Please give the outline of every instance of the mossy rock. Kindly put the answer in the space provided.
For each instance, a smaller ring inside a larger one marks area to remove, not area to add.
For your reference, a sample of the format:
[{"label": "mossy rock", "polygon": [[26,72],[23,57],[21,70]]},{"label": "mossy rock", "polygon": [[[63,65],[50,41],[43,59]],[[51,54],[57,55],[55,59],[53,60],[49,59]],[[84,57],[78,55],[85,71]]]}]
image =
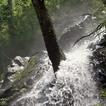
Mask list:
[{"label": "mossy rock", "polygon": [[20,95],[26,92],[28,88],[27,87],[25,84],[25,83],[29,77],[33,75],[33,73],[37,73],[34,71],[37,71],[36,68],[37,63],[36,58],[35,56],[31,57],[30,59],[26,65],[24,69],[25,70],[19,70],[15,73],[14,74],[12,77],[13,77],[13,82],[10,83],[6,89],[0,96],[0,106],[9,106],[7,104],[12,101],[12,100],[16,98]]}]

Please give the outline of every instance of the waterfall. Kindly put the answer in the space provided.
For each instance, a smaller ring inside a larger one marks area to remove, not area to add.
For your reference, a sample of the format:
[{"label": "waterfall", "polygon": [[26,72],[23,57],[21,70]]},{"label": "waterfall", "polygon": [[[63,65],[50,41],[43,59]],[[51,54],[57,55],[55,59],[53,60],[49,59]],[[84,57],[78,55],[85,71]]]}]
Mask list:
[{"label": "waterfall", "polygon": [[[42,68],[39,68],[43,74],[41,78],[35,82],[32,89],[28,92],[22,96],[12,103],[11,102],[11,106],[95,106],[100,103],[96,80],[95,82],[94,77],[95,72],[94,74],[93,66],[91,63],[91,62],[90,58],[93,54],[92,50],[89,49],[89,45],[92,44],[97,44],[98,41],[100,41],[105,33],[106,32],[102,32],[106,29],[105,28],[104,26],[103,28],[95,33],[94,36],[76,46],[77,47],[71,48],[70,48],[68,52],[65,52],[66,58],[66,60],[60,62],[59,70],[54,74],[53,70],[46,52],[45,51],[46,55],[41,58],[42,61],[40,65],[38,66]],[[99,36],[96,35],[100,34],[99,35]],[[56,78],[55,76],[56,74]]]},{"label": "waterfall", "polygon": [[[93,78],[93,67],[91,63],[90,65],[90,56],[92,56],[92,51],[87,48],[88,45],[90,41],[88,41],[82,45],[78,46],[75,48],[66,53],[65,54],[67,59],[66,60],[61,62],[58,72],[56,74],[56,81],[55,79],[52,67],[50,65],[48,70],[45,70],[45,71],[42,78],[34,84],[33,89],[29,92],[16,100],[11,106],[94,106],[100,102],[99,100],[99,96],[98,91],[96,85],[96,83]],[[45,61],[45,64],[48,63],[49,59],[47,57],[42,59]]]}]

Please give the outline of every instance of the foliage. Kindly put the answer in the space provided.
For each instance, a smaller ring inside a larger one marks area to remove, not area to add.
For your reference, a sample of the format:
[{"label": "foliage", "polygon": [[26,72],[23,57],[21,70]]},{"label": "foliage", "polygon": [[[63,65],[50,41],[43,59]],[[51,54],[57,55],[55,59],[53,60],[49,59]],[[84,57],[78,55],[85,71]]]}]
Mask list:
[{"label": "foliage", "polygon": [[102,106],[104,105],[98,104],[94,105],[97,106]]},{"label": "foliage", "polygon": [[106,89],[102,89],[100,95],[101,97],[106,98]]},{"label": "foliage", "polygon": [[105,15],[106,11],[106,8],[102,1],[103,0],[92,0],[91,4],[89,5],[93,5],[92,6],[94,13],[94,14],[98,19],[98,20],[102,22],[106,17],[106,13]]},{"label": "foliage", "polygon": [[[1,50],[0,55],[0,73],[1,73],[0,75],[5,75],[7,65],[8,65],[11,60],[11,58],[14,58],[14,56],[19,55],[27,55],[29,51],[30,47],[30,45],[34,42],[35,34],[37,37],[37,30],[39,30],[39,26],[38,21],[36,17],[36,15],[32,5],[31,0],[9,0],[12,1],[12,10],[10,10],[8,2],[8,0],[0,0],[0,52]],[[57,9],[56,5],[57,6],[58,4],[59,6],[64,4],[65,0],[45,0],[46,4],[51,11],[53,10],[53,11]],[[12,30],[11,34],[10,31],[10,30]],[[11,15],[12,13],[12,17]],[[11,23],[10,21],[11,19]]]},{"label": "foliage", "polygon": [[18,81],[22,81],[25,77],[26,79],[28,75],[29,76],[32,72],[37,71],[35,69],[37,62],[36,63],[36,58],[37,57],[33,56],[28,63],[25,64],[27,64],[24,70],[20,70],[16,72],[18,73],[15,73],[15,81],[17,82]]},{"label": "foliage", "polygon": [[12,0],[12,14],[13,16],[11,17],[12,23],[9,24],[13,24],[13,33],[10,33],[9,30],[12,29],[9,25],[8,20],[9,22],[10,12],[10,11],[8,7],[8,0],[0,0],[0,52],[0,70],[1,68],[0,73],[4,73],[6,70],[7,65],[11,59],[12,58],[16,55],[22,55],[26,53],[28,53],[28,48],[31,44],[32,43],[37,30],[39,26],[38,25],[35,13],[32,6],[31,1],[32,0]]},{"label": "foliage", "polygon": [[19,70],[12,75],[11,76],[13,82],[9,84],[10,88],[9,87],[10,91],[11,92],[7,92],[9,93],[5,96],[4,97],[0,97],[0,106],[7,106],[9,102],[10,102],[16,98],[20,95],[26,92],[27,90],[28,92],[28,87],[25,83],[31,74],[36,73],[34,72],[38,73],[35,71],[40,71],[35,69],[37,64],[35,56],[32,56],[32,57],[29,61],[28,63],[26,60],[25,69],[21,70]]},{"label": "foliage", "polygon": [[0,106],[7,106],[7,100],[9,99],[5,98],[1,98],[0,101]]},{"label": "foliage", "polygon": [[45,0],[45,3],[47,7],[50,11],[58,11],[56,10],[60,9],[65,5],[70,6],[72,8],[76,6],[76,5],[80,5],[82,2],[82,0],[67,0],[69,1],[63,0]]}]

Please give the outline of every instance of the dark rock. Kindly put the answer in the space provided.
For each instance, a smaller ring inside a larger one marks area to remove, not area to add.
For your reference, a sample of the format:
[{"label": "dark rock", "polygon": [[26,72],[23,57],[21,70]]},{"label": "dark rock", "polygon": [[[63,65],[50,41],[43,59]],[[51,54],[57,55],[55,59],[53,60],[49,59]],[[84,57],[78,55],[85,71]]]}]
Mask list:
[{"label": "dark rock", "polygon": [[98,44],[99,46],[106,47],[106,34],[104,35],[103,36],[103,37],[99,43]]},{"label": "dark rock", "polygon": [[92,18],[91,14],[83,14],[83,19],[82,17],[83,20],[79,23],[75,25],[70,27],[70,25],[67,29],[66,27],[65,30],[62,36],[59,41],[60,46],[63,50],[67,51],[71,48],[69,47],[72,47],[76,40],[78,40],[80,37],[85,35],[85,27],[87,23],[88,25],[90,21],[91,23]]},{"label": "dark rock", "polygon": [[24,66],[23,65],[20,61],[15,59],[14,62],[20,66]]},{"label": "dark rock", "polygon": [[[95,75],[95,79],[98,83],[99,88],[101,86],[102,87],[106,87],[105,84],[106,86],[106,38],[105,40],[106,36],[104,35],[103,39],[99,40],[101,41],[96,44],[92,44],[91,43],[90,48],[92,48],[93,52],[93,56],[91,60],[93,63],[94,70],[96,74]],[[99,46],[99,48],[96,47]]]},{"label": "dark rock", "polygon": [[32,86],[34,82],[33,79],[32,80],[31,78],[27,80],[26,83],[27,86]]},{"label": "dark rock", "polygon": [[2,95],[0,95],[0,98],[6,98],[11,96],[11,95],[16,91],[11,88],[13,87],[10,87],[10,88],[4,91]]}]

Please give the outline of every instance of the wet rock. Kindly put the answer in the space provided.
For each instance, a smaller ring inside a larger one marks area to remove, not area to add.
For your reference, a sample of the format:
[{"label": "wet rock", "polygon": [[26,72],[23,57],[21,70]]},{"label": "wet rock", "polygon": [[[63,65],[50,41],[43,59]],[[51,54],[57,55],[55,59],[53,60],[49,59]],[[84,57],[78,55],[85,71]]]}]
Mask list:
[{"label": "wet rock", "polygon": [[[13,92],[17,92],[15,89],[15,85],[14,85],[16,80],[17,80],[19,73],[23,72],[26,67],[27,67],[29,59],[31,58],[29,57],[25,57],[17,56],[11,61],[10,65],[7,66],[7,72],[5,76],[4,81],[3,80],[0,88],[0,98],[5,98],[6,96],[6,98],[11,96],[16,93]],[[21,86],[23,86],[22,84]]]},{"label": "wet rock", "polygon": [[17,56],[12,60],[10,66],[9,64],[7,70],[8,68],[8,72],[15,72],[19,70],[23,70],[25,67],[25,66],[28,62],[30,58],[31,57],[25,57]]},{"label": "wet rock", "polygon": [[5,86],[3,87],[8,86],[6,85],[14,82],[16,78],[16,74],[22,72],[25,68],[27,65],[30,58],[31,57],[25,57],[17,56],[11,61],[10,65],[7,66],[7,73],[5,77],[4,84],[3,86]]},{"label": "wet rock", "polygon": [[32,86],[34,82],[32,78],[31,78],[26,81],[26,85],[30,87],[31,86]]},{"label": "wet rock", "polygon": [[94,44],[92,45],[94,46],[90,45],[90,49],[91,47],[93,51],[92,63],[93,62],[94,69],[96,73],[95,75],[95,79],[98,83],[99,87],[102,86],[100,87],[105,87],[106,89],[106,35],[105,34],[101,40],[99,40],[101,41],[96,44]]},{"label": "wet rock", "polygon": [[86,30],[86,26],[90,24],[90,23],[93,19],[92,20],[92,15],[90,14],[83,14],[82,19],[82,21],[81,22],[74,25],[75,26],[70,26],[66,28],[65,29],[62,36],[61,37],[59,41],[60,46],[63,50],[68,51],[70,51],[68,50],[72,47],[76,40],[80,38],[80,37],[85,35],[86,31],[84,30]]}]

